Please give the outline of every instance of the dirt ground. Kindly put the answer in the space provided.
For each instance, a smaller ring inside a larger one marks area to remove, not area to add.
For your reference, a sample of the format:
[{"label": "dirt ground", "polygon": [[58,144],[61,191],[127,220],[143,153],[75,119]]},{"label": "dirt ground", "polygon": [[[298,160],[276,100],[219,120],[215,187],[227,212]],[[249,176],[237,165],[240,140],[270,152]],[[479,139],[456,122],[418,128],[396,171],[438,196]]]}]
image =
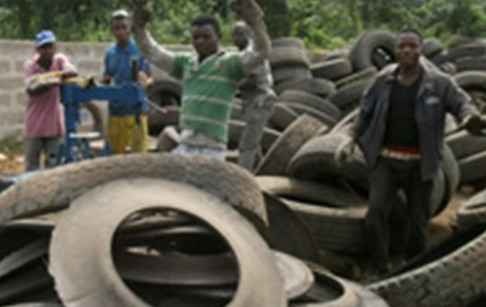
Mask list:
[{"label": "dirt ground", "polygon": [[0,176],[3,175],[8,174],[12,174],[24,172],[24,165],[23,158],[18,156],[8,156],[2,153],[0,153]]}]

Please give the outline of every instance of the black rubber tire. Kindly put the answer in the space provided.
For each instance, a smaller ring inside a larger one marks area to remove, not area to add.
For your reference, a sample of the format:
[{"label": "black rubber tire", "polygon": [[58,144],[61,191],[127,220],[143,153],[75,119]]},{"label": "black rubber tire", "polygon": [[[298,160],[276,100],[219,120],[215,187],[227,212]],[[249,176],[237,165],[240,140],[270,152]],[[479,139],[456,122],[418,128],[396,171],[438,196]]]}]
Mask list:
[{"label": "black rubber tire", "polygon": [[312,78],[312,74],[308,67],[298,66],[286,66],[272,69],[272,75],[274,83],[277,84],[287,81],[292,80],[308,79]]},{"label": "black rubber tire", "polygon": [[279,47],[277,48],[273,48],[271,53],[269,57],[269,61],[272,68],[277,68],[289,66],[300,66],[308,69],[310,65],[308,57],[305,49],[302,49],[294,47]]},{"label": "black rubber tire", "polygon": [[283,103],[290,108],[300,116],[305,115],[311,116],[313,118],[319,121],[328,127],[332,127],[336,124],[337,120],[331,116],[321,111],[314,108],[303,103],[293,102],[287,102],[283,101],[282,103]]},{"label": "black rubber tire", "polygon": [[279,96],[280,101],[291,102],[296,102],[301,103],[307,106],[312,107],[317,110],[328,115],[337,120],[341,119],[341,112],[334,104],[329,101],[324,99],[319,96],[302,91],[298,90],[284,90]]},{"label": "black rubber tire", "polygon": [[166,126],[160,134],[158,138],[157,139],[157,152],[169,152],[176,148],[179,142],[179,134],[175,126]]},{"label": "black rubber tire", "polygon": [[66,211],[58,222],[52,236],[50,250],[50,272],[54,277],[57,290],[64,304],[84,306],[149,306],[134,295],[122,281],[116,271],[111,254],[112,238],[117,228],[130,214],[142,210],[160,208],[184,212],[200,219],[222,235],[238,260],[239,268],[239,278],[238,289],[230,305],[239,306],[286,306],[286,301],[282,278],[276,266],[274,256],[255,230],[247,221],[217,198],[188,185],[157,179],[133,179],[115,181],[98,187],[86,193],[74,201],[70,209]]},{"label": "black rubber tire", "polygon": [[179,126],[179,120],[180,114],[178,106],[169,106],[164,108],[164,113],[156,110],[150,110],[147,114],[149,135],[152,136],[157,137],[162,131],[166,126]]},{"label": "black rubber tire", "polygon": [[455,67],[456,65],[457,72],[470,71],[486,71],[486,55],[482,56],[470,57],[465,57],[459,58],[454,61]]},{"label": "black rubber tire", "polygon": [[437,215],[445,209],[449,203],[457,189],[459,185],[460,179],[460,172],[459,165],[452,151],[448,145],[444,144],[442,161],[441,162],[441,169],[443,170],[445,177],[445,189],[444,193],[443,198],[434,214]]},{"label": "black rubber tire", "polygon": [[482,179],[486,177],[486,151],[483,151],[476,154],[469,156],[458,161],[461,175],[461,183],[472,183]]},{"label": "black rubber tire", "polygon": [[359,112],[359,108],[355,108],[355,109],[351,111],[336,124],[329,133],[339,133],[347,131],[349,131],[350,128]]},{"label": "black rubber tire", "polygon": [[[231,120],[229,127],[229,134],[228,149],[238,149],[239,141],[244,129],[246,123],[242,121],[237,121]],[[260,144],[261,148],[264,153],[267,152],[277,139],[280,137],[281,133],[273,129],[265,127]]]},{"label": "black rubber tire", "polygon": [[448,52],[448,58],[450,61],[454,61],[457,59],[464,57],[474,57],[485,56],[486,54],[486,44],[482,43],[468,43],[470,44],[466,44],[450,49]]},{"label": "black rubber tire", "polygon": [[147,89],[147,97],[153,102],[159,106],[164,106],[173,104],[174,100],[179,106],[181,101],[182,91],[182,85],[180,81],[169,76],[163,76],[165,77],[155,79],[149,86]]},{"label": "black rubber tire", "polygon": [[422,47],[423,53],[427,58],[430,58],[438,54],[442,53],[443,49],[443,46],[440,40],[434,37],[425,40]]},{"label": "black rubber tire", "polygon": [[342,87],[338,89],[336,93],[329,98],[336,106],[342,110],[348,110],[353,109],[359,105],[361,97],[366,89],[373,83],[373,79],[365,79],[351,83]]},{"label": "black rubber tire", "polygon": [[486,150],[486,138],[473,136],[465,131],[459,131],[446,137],[446,142],[453,152],[457,160],[461,160],[478,153]]},{"label": "black rubber tire", "polygon": [[268,123],[270,127],[275,129],[278,131],[283,131],[294,121],[298,118],[298,114],[286,105],[282,103],[275,103],[273,111],[271,116],[269,119]]},{"label": "black rubber tire", "polygon": [[92,131],[99,132],[100,134],[99,138],[96,139],[102,139],[106,137],[106,126],[104,118],[101,110],[100,107],[90,100],[89,102],[84,103],[80,105],[81,110],[86,109],[90,114],[91,119],[92,117],[92,125],[88,126],[82,126],[82,124],[79,128],[79,131]]},{"label": "black rubber tire", "polygon": [[392,306],[466,306],[478,299],[481,294],[486,292],[486,284],[484,278],[486,271],[486,233],[483,226],[482,229],[474,231],[468,234],[469,238],[459,237],[458,240],[454,239],[440,246],[437,250],[416,259],[416,263],[407,268],[403,273],[394,274],[393,276],[371,284],[366,287],[382,297]]},{"label": "black rubber tire", "polygon": [[365,232],[365,216],[367,211],[367,207],[355,205],[352,205],[348,208],[336,208],[320,206],[302,202],[294,201],[284,198],[279,198],[285,203],[299,216],[309,230],[313,237],[318,249],[348,254],[357,253],[362,253],[367,251],[367,244],[364,238]]},{"label": "black rubber tire", "polygon": [[366,199],[357,195],[329,185],[315,183],[313,182],[280,176],[257,176],[256,180],[262,191],[279,197],[283,197],[287,199],[309,203],[319,206],[345,209],[354,206],[362,207],[367,205]]},{"label": "black rubber tire", "polygon": [[334,94],[336,91],[334,83],[328,80],[324,79],[317,79],[307,79],[291,80],[277,84],[274,88],[277,94],[281,94],[283,91],[292,89],[296,90],[300,90],[306,92],[319,96],[323,98],[327,98]]},{"label": "black rubber tire", "polygon": [[283,175],[289,162],[292,157],[300,148],[304,144],[323,128],[323,124],[319,121],[307,115],[302,115],[289,126],[273,144],[269,149],[254,173],[261,175]]},{"label": "black rubber tire", "polygon": [[13,252],[5,258],[1,259],[0,264],[0,279],[4,280],[6,278],[10,275],[12,275],[33,263],[38,262],[43,258],[46,258],[48,250],[49,240],[50,239],[44,238],[38,240],[23,247]]},{"label": "black rubber tire", "polygon": [[267,193],[264,193],[265,201],[269,218],[269,222],[270,226],[266,235],[268,244],[272,249],[285,252],[296,257],[317,263],[319,261],[319,257],[315,243],[312,238],[312,235],[296,214],[283,202],[277,198]]},{"label": "black rubber tire", "polygon": [[[395,60],[394,56],[396,43],[396,35],[388,31],[382,30],[372,30],[363,34],[353,46],[350,52],[350,59],[353,65],[354,71],[360,71],[372,66],[376,66],[372,59],[374,52],[378,49],[383,49],[390,58],[389,64]],[[377,66],[378,70],[384,67],[382,66]]]},{"label": "black rubber tire", "polygon": [[330,181],[334,183],[342,178],[348,180],[364,191],[368,191],[368,168],[360,151],[356,148],[353,161],[345,164],[340,167],[337,167],[334,160],[334,152],[344,139],[344,136],[340,134],[329,134],[322,136],[313,138],[304,145],[292,158],[287,169],[287,174],[291,177],[319,182],[323,182]]},{"label": "black rubber tire", "polygon": [[0,224],[15,218],[31,216],[68,207],[72,200],[93,188],[106,182],[122,178],[161,178],[190,184],[217,196],[233,206],[241,207],[266,222],[267,218],[262,195],[252,175],[238,166],[227,163],[201,157],[186,157],[178,155],[156,153],[158,154],[137,154],[117,156],[88,160],[44,171],[35,176],[18,183],[7,191],[0,195]]},{"label": "black rubber tire", "polygon": [[376,295],[356,284],[336,276],[330,272],[328,269],[317,264],[307,262],[307,264],[314,274],[315,282],[313,288],[307,293],[304,296],[289,304],[289,307],[338,307],[342,306],[351,307],[387,307],[386,303]]},{"label": "black rubber tire", "polygon": [[282,38],[277,38],[272,40],[271,42],[272,48],[289,47],[293,47],[301,49],[306,49],[304,41],[302,39],[295,37],[280,37]]},{"label": "black rubber tire", "polygon": [[486,71],[467,71],[458,74],[454,76],[454,78],[460,87],[464,89],[465,91],[474,90],[486,91]]},{"label": "black rubber tire", "polygon": [[457,212],[456,218],[456,222],[458,229],[462,231],[467,230],[477,225],[486,225],[486,190],[482,190],[469,199],[461,206]]},{"label": "black rubber tire", "polygon": [[355,73],[343,78],[336,81],[335,80],[335,85],[337,89],[355,82],[368,79],[373,79],[379,71],[373,66],[361,71]]},{"label": "black rubber tire", "polygon": [[313,64],[311,65],[311,69],[312,75],[316,78],[321,78],[331,80],[337,80],[347,76],[351,74],[353,70],[351,62],[346,58],[331,60]]}]

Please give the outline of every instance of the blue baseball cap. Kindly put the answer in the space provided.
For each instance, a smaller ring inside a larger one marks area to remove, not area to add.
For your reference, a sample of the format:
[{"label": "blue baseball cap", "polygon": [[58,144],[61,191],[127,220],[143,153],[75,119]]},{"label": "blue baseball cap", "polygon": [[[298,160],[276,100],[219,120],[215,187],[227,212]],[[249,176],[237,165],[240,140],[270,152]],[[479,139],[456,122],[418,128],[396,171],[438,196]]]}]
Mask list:
[{"label": "blue baseball cap", "polygon": [[50,43],[56,42],[56,38],[53,32],[49,30],[45,30],[40,32],[36,35],[35,44],[36,48],[40,47],[45,44]]}]

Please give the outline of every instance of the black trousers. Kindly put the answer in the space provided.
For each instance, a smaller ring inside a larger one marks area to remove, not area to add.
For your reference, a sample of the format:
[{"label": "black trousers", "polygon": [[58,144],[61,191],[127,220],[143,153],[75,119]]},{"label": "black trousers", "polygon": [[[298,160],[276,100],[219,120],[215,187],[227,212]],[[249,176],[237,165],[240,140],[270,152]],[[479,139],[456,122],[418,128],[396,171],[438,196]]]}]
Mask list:
[{"label": "black trousers", "polygon": [[405,161],[388,158],[380,157],[370,174],[370,199],[369,210],[366,217],[366,234],[373,264],[379,270],[385,270],[389,259],[389,249],[390,227],[389,223],[392,206],[392,200],[400,189],[404,190],[408,204],[406,208],[409,232],[405,248],[405,255],[406,259],[410,259],[425,250],[426,244],[426,237],[427,223],[431,216],[433,180],[423,181],[421,177],[420,160]]}]

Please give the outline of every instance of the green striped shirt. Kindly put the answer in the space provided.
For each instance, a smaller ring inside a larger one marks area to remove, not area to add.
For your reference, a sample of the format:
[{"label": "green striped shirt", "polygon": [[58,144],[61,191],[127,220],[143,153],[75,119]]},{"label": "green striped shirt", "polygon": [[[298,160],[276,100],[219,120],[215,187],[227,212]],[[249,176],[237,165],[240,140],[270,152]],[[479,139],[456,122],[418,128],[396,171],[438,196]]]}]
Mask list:
[{"label": "green striped shirt", "polygon": [[182,79],[183,88],[181,114],[181,118],[180,122],[182,129],[189,129],[198,131],[218,141],[226,143],[228,139],[228,124],[235,94],[240,80],[244,78],[243,66],[240,53],[236,52],[222,52],[208,58],[200,65],[197,64],[197,55],[177,53],[174,58],[173,75],[178,78]]}]

